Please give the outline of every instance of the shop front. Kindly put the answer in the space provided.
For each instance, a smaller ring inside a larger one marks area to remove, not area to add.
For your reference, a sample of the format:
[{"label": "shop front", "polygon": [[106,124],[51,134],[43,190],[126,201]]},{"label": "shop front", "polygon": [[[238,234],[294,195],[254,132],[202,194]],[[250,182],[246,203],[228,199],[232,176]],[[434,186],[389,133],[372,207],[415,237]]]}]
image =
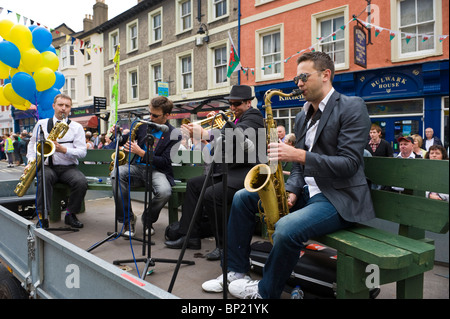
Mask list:
[{"label": "shop front", "polygon": [[[417,133],[423,137],[426,128],[432,127],[435,133],[444,143],[447,149],[449,142],[449,69],[449,60],[438,61],[345,73],[336,74],[333,85],[337,91],[350,96],[359,96],[364,99],[372,122],[379,124],[383,132],[383,136],[394,147],[394,152],[398,152],[398,146],[396,141],[398,137]],[[293,132],[295,116],[302,108],[305,101],[302,97],[286,98],[275,96],[271,102],[275,120],[286,127],[286,132]],[[258,108],[263,109],[265,92],[270,89],[279,89],[286,93],[290,93],[296,87],[292,81],[255,86],[255,94],[258,101]]]}]

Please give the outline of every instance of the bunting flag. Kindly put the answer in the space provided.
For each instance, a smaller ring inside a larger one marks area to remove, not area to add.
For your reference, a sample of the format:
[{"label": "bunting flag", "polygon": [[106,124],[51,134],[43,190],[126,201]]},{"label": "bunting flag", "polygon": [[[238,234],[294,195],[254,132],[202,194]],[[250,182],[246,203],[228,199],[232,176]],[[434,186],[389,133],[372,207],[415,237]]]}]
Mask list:
[{"label": "bunting flag", "polygon": [[113,86],[111,92],[111,99],[114,103],[115,104],[111,103],[111,108],[109,122],[109,129],[114,123],[115,125],[118,119],[118,106],[119,84],[119,79],[120,57],[120,44],[118,44],[113,60],[114,64],[114,75]]},{"label": "bunting flag", "polygon": [[231,47],[229,61],[227,76],[229,78],[230,78],[232,73],[237,70],[240,70],[239,64],[240,66],[240,60],[238,55],[235,49],[234,43],[233,43],[230,32],[228,30],[229,40],[230,38]]},{"label": "bunting flag", "polygon": [[[75,47],[74,49],[77,53],[79,51],[76,49],[82,49],[83,47],[83,40],[77,38],[70,35],[65,34],[65,33],[48,27],[38,22],[13,11],[0,7],[0,13],[1,15],[4,9],[5,9],[7,13],[7,15],[14,14],[16,14],[15,15],[17,19],[17,23],[20,23],[21,18],[23,21],[23,25],[27,25],[28,21],[30,22],[30,25],[34,25],[41,26],[45,28],[51,32],[55,32],[56,34],[66,38],[65,43],[71,41],[71,44],[74,45],[74,42],[77,46],[79,43],[79,47]],[[98,47],[101,53],[102,51],[102,47],[98,46]],[[95,48],[95,44],[92,44],[92,48]],[[97,50],[94,50],[95,53],[97,53]]]}]

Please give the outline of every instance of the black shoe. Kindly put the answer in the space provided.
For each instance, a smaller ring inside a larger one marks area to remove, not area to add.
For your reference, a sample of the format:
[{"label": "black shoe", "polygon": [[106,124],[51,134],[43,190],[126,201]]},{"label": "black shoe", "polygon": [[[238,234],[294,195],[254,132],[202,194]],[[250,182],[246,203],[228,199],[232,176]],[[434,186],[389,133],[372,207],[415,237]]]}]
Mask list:
[{"label": "black shoe", "polygon": [[72,226],[70,227],[79,228],[83,228],[84,225],[78,220],[75,214],[66,214],[65,219],[65,224]]},{"label": "black shoe", "polygon": [[[174,241],[166,241],[165,244],[168,248],[175,249],[180,249],[182,248],[186,238],[186,236],[184,236]],[[187,248],[197,250],[201,249],[201,239],[199,238],[190,238],[187,245]]]},{"label": "black shoe", "polygon": [[49,227],[49,223],[48,219],[40,219],[36,224],[36,228],[41,228],[41,225],[43,229],[48,229]]},{"label": "black shoe", "polygon": [[212,261],[219,260],[221,259],[221,255],[223,250],[216,247],[214,250],[206,255],[205,254],[206,259]]}]

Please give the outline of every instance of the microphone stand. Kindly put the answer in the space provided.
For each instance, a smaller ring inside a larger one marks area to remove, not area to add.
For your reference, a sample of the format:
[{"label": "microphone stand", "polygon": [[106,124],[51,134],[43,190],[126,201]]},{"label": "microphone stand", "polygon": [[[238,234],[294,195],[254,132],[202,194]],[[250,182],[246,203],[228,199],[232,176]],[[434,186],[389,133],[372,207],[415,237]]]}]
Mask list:
[{"label": "microphone stand", "polygon": [[[113,167],[114,174],[113,178],[114,180],[116,192],[114,194],[114,201],[117,206],[119,195],[120,197],[119,191],[120,193],[119,184],[119,168],[118,170],[119,164],[119,146],[123,140],[122,133],[118,124],[116,124],[116,141],[115,150],[114,169]],[[86,251],[90,252],[104,243],[114,238],[121,236],[129,238],[119,233],[118,228],[117,216],[115,216],[115,228],[114,232],[107,232],[107,237],[88,248]]]},{"label": "microphone stand", "polygon": [[45,180],[45,170],[44,159],[45,161],[44,152],[44,146],[46,141],[44,133],[41,125],[40,127],[40,136],[39,138],[41,158],[41,181],[42,193],[41,198],[43,205],[43,219],[40,223],[42,228],[48,231],[70,231],[77,232],[80,230],[75,228],[69,227],[51,228],[49,227],[48,214],[47,200]]},{"label": "microphone stand", "polygon": [[[228,190],[227,183],[228,167],[225,160],[225,135],[223,130],[221,136],[221,140],[222,148],[221,152],[222,160],[222,183],[223,187],[222,191],[223,193],[222,198],[223,232],[223,257],[222,264],[223,286],[223,298],[227,299],[227,277],[227,213],[227,194]],[[180,266],[181,262],[188,244],[195,222],[200,211],[201,211],[205,192],[210,178],[211,178],[215,162],[216,162],[214,158],[209,168],[200,193],[193,216],[192,217],[179,257],[168,291],[171,294]]]},{"label": "microphone stand", "polygon": [[[147,255],[145,258],[112,261],[114,265],[118,265],[122,263],[141,262],[145,262],[144,270],[141,275],[141,279],[145,279],[149,266],[155,266],[155,262],[174,263],[178,261],[170,259],[152,258],[151,255],[151,231],[150,226],[151,214],[150,210],[152,206],[152,173],[153,153],[154,137],[151,133],[152,126],[147,125],[147,130],[146,141],[147,151],[145,156],[146,160],[146,179],[145,186],[144,209],[145,218],[144,218],[142,255],[145,255],[145,247],[147,247]],[[181,261],[185,264],[191,265],[196,264],[192,261]],[[146,239],[146,229],[149,228],[148,233],[148,242]]]}]

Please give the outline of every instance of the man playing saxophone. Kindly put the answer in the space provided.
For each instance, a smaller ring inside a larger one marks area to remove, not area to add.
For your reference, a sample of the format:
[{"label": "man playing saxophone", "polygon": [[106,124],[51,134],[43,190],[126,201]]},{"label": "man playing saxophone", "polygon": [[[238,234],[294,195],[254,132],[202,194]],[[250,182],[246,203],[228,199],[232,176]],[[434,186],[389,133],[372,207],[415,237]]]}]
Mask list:
[{"label": "man playing saxophone", "polygon": [[[79,158],[85,157],[87,151],[85,139],[85,133],[82,125],[74,121],[67,120],[71,110],[72,104],[72,100],[69,95],[59,94],[54,98],[53,108],[54,112],[53,118],[39,120],[33,129],[32,136],[28,145],[27,154],[28,164],[25,168],[25,175],[31,167],[31,163],[37,158],[36,154],[37,144],[39,145],[40,133],[43,132],[46,140],[57,125],[68,125],[68,129],[63,137],[52,140],[54,147],[54,151],[53,155],[43,158],[41,162],[45,165],[44,173],[45,181],[42,177],[42,169],[38,168],[38,172],[37,176],[39,183],[37,189],[37,209],[40,215],[43,216],[44,203],[43,202],[43,188],[45,184],[45,192],[46,196],[45,200],[47,209],[50,210],[51,200],[53,192],[53,187],[57,181],[63,183],[70,185],[70,195],[64,222],[74,228],[82,228],[83,224],[77,219],[76,214],[80,212],[82,203],[87,190],[87,181],[85,177],[77,167]],[[42,227],[46,228],[48,221],[44,219]]]},{"label": "man playing saxophone", "polygon": [[[335,91],[332,85],[334,74],[334,63],[325,52],[307,52],[297,59],[297,75],[294,80],[306,100],[303,111],[298,114],[295,121],[295,134],[297,138],[295,147],[282,143],[270,143],[268,150],[269,161],[293,162],[293,168],[286,184],[290,213],[280,218],[276,223],[273,235],[273,247],[265,264],[262,279],[258,281],[249,280],[246,274],[250,269],[250,244],[255,224],[255,215],[258,211],[259,193],[242,190],[236,193],[233,200],[228,227],[228,266],[227,273],[229,293],[238,298],[279,298],[287,281],[299,259],[299,253],[309,239],[330,233],[349,226],[354,222],[365,221],[375,217],[369,189],[365,177],[363,167],[363,153],[370,127],[370,121],[364,101],[358,97],[347,97]],[[212,280],[203,284],[203,288],[211,286]]]},{"label": "man playing saxophone", "polygon": [[[116,174],[116,168],[112,171],[111,176],[116,209],[116,218],[120,223],[124,223],[124,235],[133,237],[135,234],[135,227],[136,217],[128,203],[129,196],[128,192],[129,178],[131,187],[141,187],[145,186],[146,180],[146,162],[148,154],[149,161],[152,160],[152,205],[150,208],[150,222],[147,226],[149,229],[153,223],[157,221],[161,210],[170,198],[172,191],[172,186],[175,185],[171,163],[170,150],[178,141],[170,138],[172,132],[175,128],[168,123],[168,117],[172,111],[173,105],[172,101],[163,96],[153,98],[150,102],[149,107],[150,120],[147,125],[140,122],[131,127],[130,139],[126,134],[120,144],[124,144],[124,151],[130,153],[131,159],[129,164],[118,166],[119,185],[119,189],[117,189],[115,178]],[[154,139],[154,143],[152,147],[151,154],[147,148],[147,126],[150,125],[151,134]],[[157,127],[164,127],[168,130],[164,132]],[[110,129],[110,133],[114,133],[115,125]],[[146,218],[148,212],[144,212],[143,218]],[[155,123],[153,127],[149,124]],[[153,155],[151,159],[149,155]]]}]

